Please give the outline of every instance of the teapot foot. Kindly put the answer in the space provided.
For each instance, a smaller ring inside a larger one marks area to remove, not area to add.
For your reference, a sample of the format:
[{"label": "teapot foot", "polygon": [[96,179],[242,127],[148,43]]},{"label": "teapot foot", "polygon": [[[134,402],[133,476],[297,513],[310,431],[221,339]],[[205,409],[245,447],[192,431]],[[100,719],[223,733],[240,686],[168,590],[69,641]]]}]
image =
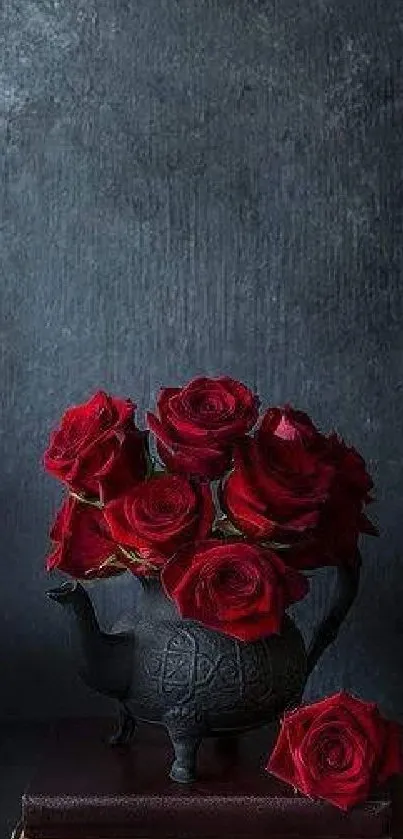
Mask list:
[{"label": "teapot foot", "polygon": [[120,706],[119,711],[118,722],[116,730],[109,738],[109,742],[110,746],[128,745],[134,737],[136,726],[136,721],[125,706]]},{"label": "teapot foot", "polygon": [[175,733],[169,732],[175,755],[175,759],[171,767],[169,778],[175,782],[185,784],[195,781],[197,776],[196,771],[196,762],[198,749],[201,739],[200,737],[191,735],[178,737]]}]

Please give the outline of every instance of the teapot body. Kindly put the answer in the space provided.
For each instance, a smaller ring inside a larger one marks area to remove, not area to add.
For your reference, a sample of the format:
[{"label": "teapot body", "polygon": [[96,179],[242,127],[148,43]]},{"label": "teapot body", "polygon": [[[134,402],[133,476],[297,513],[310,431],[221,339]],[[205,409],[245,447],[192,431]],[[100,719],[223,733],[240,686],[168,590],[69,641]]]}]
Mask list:
[{"label": "teapot body", "polygon": [[79,672],[88,686],[120,702],[119,726],[110,743],[124,745],[131,741],[138,721],[162,724],[168,731],[175,754],[169,777],[179,783],[187,783],[197,778],[196,763],[197,751],[202,737],[213,735],[226,747],[237,742],[233,735],[274,722],[288,709],[299,704],[306,681],[325,649],[335,640],[339,628],[354,601],[358,587],[360,562],[353,566],[339,566],[336,600],[317,628],[307,652],[301,634],[291,619],[285,615],[280,632],[251,642],[243,642],[211,629],[196,621],[182,618],[156,578],[141,578],[141,589],[133,613],[124,617],[111,633],[101,632],[89,594],[79,583],[68,583],[47,592],[51,599],[63,604],[69,619]]},{"label": "teapot body", "polygon": [[129,691],[125,701],[126,708],[134,718],[164,724],[171,730],[196,733],[201,736],[240,732],[274,721],[288,706],[298,703],[306,680],[307,660],[305,648],[301,634],[291,619],[285,616],[281,634],[249,642],[242,642],[206,627],[199,622],[182,619],[172,602],[168,600],[157,580],[148,580],[143,583],[139,598],[133,652],[133,672]]}]

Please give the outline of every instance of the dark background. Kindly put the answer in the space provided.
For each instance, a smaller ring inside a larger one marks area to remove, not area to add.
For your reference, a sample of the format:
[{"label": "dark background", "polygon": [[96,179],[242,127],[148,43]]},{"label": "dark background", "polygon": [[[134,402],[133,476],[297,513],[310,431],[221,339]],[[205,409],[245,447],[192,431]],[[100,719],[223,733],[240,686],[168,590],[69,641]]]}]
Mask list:
[{"label": "dark background", "polygon": [[[41,472],[40,459],[50,428],[70,402],[85,400],[98,387],[136,399],[141,413],[154,401],[160,385],[178,385],[197,373],[227,373],[246,381],[268,404],[289,401],[310,412],[323,429],[335,427],[367,457],[376,482],[378,502],[373,511],[382,537],[364,545],[365,564],[360,596],[335,646],[328,653],[309,684],[308,696],[320,695],[343,686],[380,702],[385,712],[403,717],[403,596],[401,508],[403,332],[401,186],[403,88],[401,70],[403,15],[401,0],[343,0],[4,0],[0,3],[1,277],[0,629],[0,716],[5,719],[100,713],[109,707],[82,687],[75,674],[62,613],[43,596],[47,583],[43,569],[48,525],[60,498],[59,486]],[[127,578],[91,586],[103,620],[109,621],[135,600],[136,580]],[[332,573],[321,574],[313,599],[315,617],[326,607]],[[314,619],[304,611],[307,632]]]}]

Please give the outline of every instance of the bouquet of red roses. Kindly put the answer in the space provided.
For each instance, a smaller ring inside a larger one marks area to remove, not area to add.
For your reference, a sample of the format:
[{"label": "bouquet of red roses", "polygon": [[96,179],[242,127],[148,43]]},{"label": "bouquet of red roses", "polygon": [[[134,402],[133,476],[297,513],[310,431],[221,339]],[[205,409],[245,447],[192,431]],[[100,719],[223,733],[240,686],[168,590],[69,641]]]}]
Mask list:
[{"label": "bouquet of red roses", "polygon": [[302,571],[322,566],[356,562],[359,533],[377,533],[364,512],[373,485],[361,456],[334,433],[323,435],[307,415],[288,406],[270,408],[260,415],[258,397],[243,384],[228,377],[212,378],[200,377],[182,387],[162,389],[155,412],[147,415],[148,432],[135,426],[135,404],[100,391],[85,403],[68,409],[53,433],[44,457],[45,469],[68,486],[68,495],[57,516],[50,533],[54,547],[47,561],[47,569],[57,568],[76,578],[104,577],[128,571],[136,575],[160,575],[164,590],[176,603],[181,614],[240,639],[251,640],[280,631],[285,608],[305,595],[309,585]]}]

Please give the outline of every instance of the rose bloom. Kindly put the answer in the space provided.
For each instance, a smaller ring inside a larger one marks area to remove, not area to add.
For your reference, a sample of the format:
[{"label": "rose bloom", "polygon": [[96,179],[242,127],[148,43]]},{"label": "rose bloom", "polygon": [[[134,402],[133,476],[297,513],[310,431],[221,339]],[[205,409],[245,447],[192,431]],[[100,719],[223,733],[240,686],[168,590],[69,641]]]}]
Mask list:
[{"label": "rose bloom", "polygon": [[56,569],[64,572],[75,578],[105,577],[115,575],[125,569],[120,566],[116,555],[117,550],[103,517],[101,510],[94,506],[80,502],[69,496],[58,512],[50,533],[50,537],[54,545],[52,553],[48,557],[46,566],[48,571]]},{"label": "rose bloom", "polygon": [[370,500],[371,481],[362,458],[353,448],[349,448],[334,434],[327,437],[319,432],[307,415],[288,406],[284,408],[272,408],[266,412],[253,439],[248,439],[239,444],[235,453],[233,470],[225,482],[222,491],[223,504],[232,522],[243,532],[252,538],[292,547],[289,553],[284,553],[285,560],[299,568],[312,568],[322,565],[333,565],[355,559],[360,532],[376,533],[362,509]]},{"label": "rose bloom", "polygon": [[243,641],[252,641],[281,631],[285,609],[292,603],[304,597],[308,590],[307,580],[295,570],[287,567],[275,553],[265,548],[238,540],[221,540],[211,539],[194,546],[189,546],[179,553],[163,568],[161,576],[163,586],[168,596],[175,602],[182,617],[200,621],[206,626]]},{"label": "rose bloom", "polygon": [[106,507],[104,513],[114,539],[120,544],[132,549],[139,555],[161,564],[187,542],[203,539],[210,533],[215,513],[210,489],[208,485],[199,485],[180,475],[161,474],[139,484],[128,493],[110,502]]},{"label": "rose bloom", "polygon": [[358,541],[361,533],[374,536],[378,536],[378,531],[365,514],[364,507],[372,502],[371,493],[373,482],[366,469],[365,461],[353,447],[348,447],[337,434],[333,433],[328,436],[319,435],[315,442],[318,452],[334,469],[334,476],[329,497],[321,512],[318,525],[302,544],[297,544],[283,557],[295,567],[304,569],[327,565],[336,565],[342,563],[352,564],[358,560]]},{"label": "rose bloom", "polygon": [[391,776],[403,770],[400,726],[383,718],[375,704],[356,699],[343,691],[333,696],[291,712],[284,717],[278,739],[267,766],[268,771],[310,797],[323,799],[344,810],[366,799],[373,788],[381,784]]},{"label": "rose bloom", "polygon": [[69,408],[64,414],[57,429],[52,433],[49,445],[44,455],[44,466],[48,472],[68,485],[72,491],[90,496],[101,496],[104,500],[114,496],[143,478],[146,473],[145,435],[138,430],[133,420],[135,405],[129,400],[122,400],[99,391],[85,403]]},{"label": "rose bloom", "polygon": [[170,470],[211,479],[219,478],[230,464],[232,444],[244,436],[256,423],[258,415],[258,399],[245,385],[228,377],[214,378],[199,377],[182,388],[166,388],[161,391],[158,400],[158,415],[150,413],[147,416],[148,426],[157,439],[157,449],[162,460]]},{"label": "rose bloom", "polygon": [[318,525],[321,510],[329,494],[334,472],[331,466],[319,460],[301,445],[271,439],[264,444],[261,439],[246,439],[237,446],[234,455],[234,468],[224,483],[222,495],[224,507],[230,518],[242,532],[255,539],[286,544],[296,541]]}]

